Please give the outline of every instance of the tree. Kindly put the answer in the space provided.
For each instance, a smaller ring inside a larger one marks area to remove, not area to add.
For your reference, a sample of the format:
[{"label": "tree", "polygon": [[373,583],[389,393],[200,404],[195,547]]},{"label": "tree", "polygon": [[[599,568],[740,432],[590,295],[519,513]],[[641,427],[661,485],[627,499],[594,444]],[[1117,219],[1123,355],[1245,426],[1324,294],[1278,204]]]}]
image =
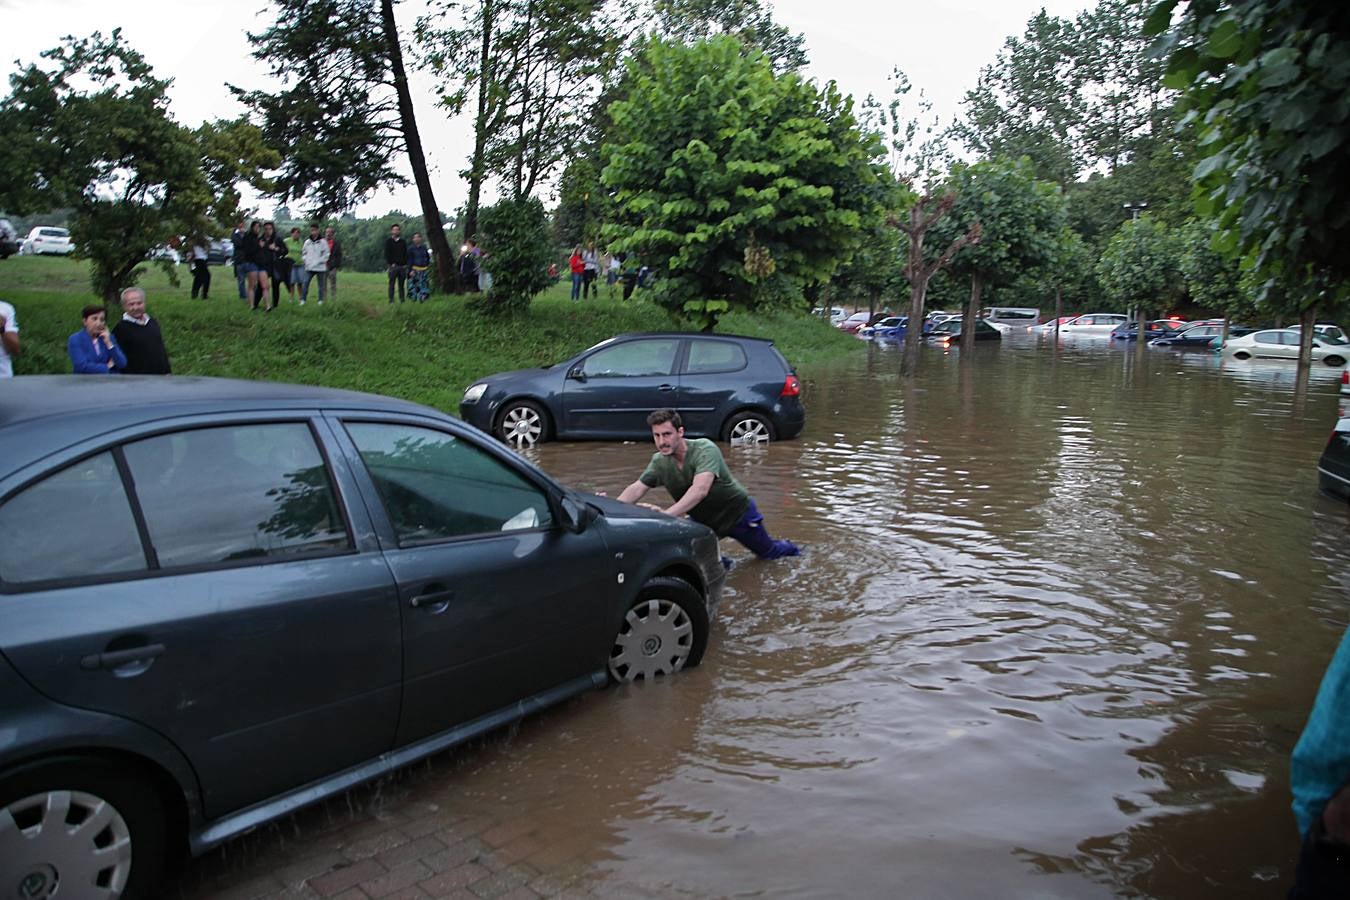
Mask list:
[{"label": "tree", "polygon": [[1151,313],[1160,311],[1170,304],[1175,297],[1180,279],[1178,250],[1175,237],[1171,231],[1145,214],[1136,220],[1125,222],[1109,240],[1096,266],[1097,278],[1106,299],[1119,308],[1137,309],[1139,347],[1145,344],[1145,324]]},{"label": "tree", "polygon": [[456,280],[455,258],[441,228],[429,225],[443,221],[432,187],[410,92],[392,0],[275,0],[276,22],[260,35],[248,35],[256,47],[253,56],[267,65],[276,84],[255,91],[231,90],[264,119],[263,132],[269,144],[286,150],[273,189],[283,206],[294,200],[307,200],[312,218],[347,211],[382,186],[406,182],[394,167],[397,156],[405,153],[416,184],[441,291],[454,290]]},{"label": "tree", "polygon": [[195,132],[175,122],[168,112],[167,80],[157,79],[141,55],[123,41],[119,28],[106,37],[97,32],[85,39],[67,38],[64,44],[41,55],[55,65],[51,70],[30,64],[11,76],[11,93],[0,105],[0,132],[6,135],[0,158],[8,177],[0,184],[0,206],[17,212],[65,206],[70,208],[69,224],[78,257],[90,259],[93,290],[109,305],[116,303],[120,290],[136,282],[150,250],[185,235],[199,235],[224,227],[237,216],[238,181],[246,177],[265,187],[259,169],[276,164],[276,157],[262,146],[257,130],[240,122],[207,124]]},{"label": "tree", "polygon": [[479,302],[485,311],[493,313],[514,313],[527,309],[534,295],[545,288],[549,282],[547,271],[551,255],[546,214],[540,201],[531,197],[518,197],[504,200],[482,211],[481,220],[482,249],[485,253],[485,267],[493,273],[492,285]]},{"label": "tree", "polygon": [[554,214],[553,231],[555,243],[560,245],[573,246],[594,240],[598,235],[602,217],[601,213],[607,204],[597,165],[590,158],[583,156],[574,159],[568,164],[561,177],[558,190],[558,204]]},{"label": "tree", "polygon": [[774,20],[771,13],[756,0],[654,0],[651,5],[655,35],[669,42],[690,44],[724,34],[735,37],[747,52],[759,51],[767,57],[776,73],[796,71],[805,67],[808,61],[804,46],[804,34],[794,33]]},{"label": "tree", "polygon": [[950,215],[937,224],[932,233],[939,243],[950,243],[977,224],[981,227],[981,240],[953,259],[951,272],[970,281],[970,297],[966,304],[962,334],[962,347],[973,347],[976,317],[985,287],[1010,284],[1017,276],[1050,260],[1066,218],[1063,197],[1057,185],[1033,178],[1031,161],[1024,159],[1014,162],[1003,160],[982,161],[973,165],[957,164],[945,184],[957,199]]},{"label": "tree", "polygon": [[724,35],[685,48],[653,39],[629,67],[629,94],[609,107],[614,130],[603,150],[603,182],[613,193],[615,219],[601,230],[612,251],[639,253],[663,272],[656,295],[669,308],[695,316],[709,329],[732,303],[750,307],[799,297],[804,286],[825,282],[861,242],[865,220],[879,215],[876,142],[860,133],[849,103],[831,83],[818,90],[795,74],[776,74],[763,53],[745,53],[736,39]]},{"label": "tree", "polygon": [[1217,247],[1260,274],[1266,292],[1279,284],[1309,282],[1330,284],[1334,299],[1350,293],[1350,255],[1344,250],[1350,241],[1350,110],[1345,89],[1350,79],[1350,17],[1343,5],[1247,0],[1188,2],[1159,0],[1148,18],[1148,32],[1160,35],[1157,50],[1167,56],[1166,85],[1181,90],[1186,119],[1197,124],[1204,155],[1194,170],[1196,209],[1202,217],[1216,220]]}]

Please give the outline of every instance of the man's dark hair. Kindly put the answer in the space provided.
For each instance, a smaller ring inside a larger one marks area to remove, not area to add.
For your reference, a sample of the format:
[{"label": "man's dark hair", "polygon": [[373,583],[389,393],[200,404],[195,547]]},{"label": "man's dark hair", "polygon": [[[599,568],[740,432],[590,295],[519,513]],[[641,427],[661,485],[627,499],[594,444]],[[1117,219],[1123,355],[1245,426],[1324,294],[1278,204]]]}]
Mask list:
[{"label": "man's dark hair", "polygon": [[97,313],[103,313],[106,311],[104,306],[101,304],[90,304],[83,307],[81,315],[82,320],[87,318]]},{"label": "man's dark hair", "polygon": [[316,230],[321,230],[319,223],[315,222],[311,222],[309,225],[310,228]]},{"label": "man's dark hair", "polygon": [[653,427],[670,422],[677,430],[683,428],[681,416],[673,409],[666,408],[656,410],[649,414],[646,420],[649,427]]}]

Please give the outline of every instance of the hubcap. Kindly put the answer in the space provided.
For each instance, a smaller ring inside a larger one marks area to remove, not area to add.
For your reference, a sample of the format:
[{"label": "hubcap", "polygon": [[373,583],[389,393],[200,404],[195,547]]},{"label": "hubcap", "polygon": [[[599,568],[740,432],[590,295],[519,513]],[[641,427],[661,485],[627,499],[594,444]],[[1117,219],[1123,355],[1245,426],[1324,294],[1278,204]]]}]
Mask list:
[{"label": "hubcap", "polygon": [[531,447],[538,443],[542,435],[543,425],[541,417],[532,409],[525,407],[518,407],[507,411],[502,420],[502,431],[508,443],[518,448]]},{"label": "hubcap", "polygon": [[58,896],[114,899],[121,896],[129,877],[132,859],[131,834],[124,818],[113,806],[97,796],[77,791],[53,791],[29,796],[0,809],[0,895],[25,900],[45,900]]},{"label": "hubcap", "polygon": [[633,681],[639,678],[651,679],[659,675],[668,675],[680,670],[688,659],[693,640],[693,626],[688,616],[680,605],[670,600],[652,599],[637,605],[628,612],[612,649],[609,667],[612,674],[618,681]]},{"label": "hubcap", "polygon": [[764,422],[753,418],[740,421],[733,426],[730,437],[730,443],[752,443],[767,442],[769,438],[768,428]]}]

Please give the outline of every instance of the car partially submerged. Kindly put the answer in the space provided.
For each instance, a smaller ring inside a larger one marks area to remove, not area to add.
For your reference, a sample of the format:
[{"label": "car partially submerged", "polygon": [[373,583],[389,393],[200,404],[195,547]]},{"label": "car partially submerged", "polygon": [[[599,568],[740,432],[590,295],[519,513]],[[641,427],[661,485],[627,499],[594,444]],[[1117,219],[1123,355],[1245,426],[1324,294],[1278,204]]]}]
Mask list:
[{"label": "car partially submerged", "polygon": [[567,488],[515,453],[447,414],[396,399],[314,387],[201,378],[24,376],[0,390],[0,612],[0,732],[0,862],[5,897],[156,898],[160,869],[178,850],[200,853],[258,826],[609,681],[662,678],[700,663],[725,577],[715,534],[703,525]]}]

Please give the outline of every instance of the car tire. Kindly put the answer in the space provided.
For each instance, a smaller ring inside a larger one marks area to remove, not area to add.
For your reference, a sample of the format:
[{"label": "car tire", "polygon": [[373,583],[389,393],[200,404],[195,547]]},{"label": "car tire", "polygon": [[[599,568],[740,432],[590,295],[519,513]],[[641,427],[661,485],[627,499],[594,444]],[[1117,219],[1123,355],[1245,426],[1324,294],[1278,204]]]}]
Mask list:
[{"label": "car tire", "polygon": [[722,430],[723,440],[728,443],[753,443],[770,442],[776,439],[776,432],[771,422],[762,414],[751,411],[744,411],[730,416]]},{"label": "car tire", "polygon": [[506,404],[499,415],[494,432],[501,441],[516,449],[531,448],[551,438],[551,425],[546,411],[537,403],[527,400],[516,400]]},{"label": "car tire", "polygon": [[1249,353],[1245,351],[1238,351],[1233,354],[1234,358],[1242,360],[1246,360],[1251,358]]},{"label": "car tire", "polygon": [[124,769],[97,758],[64,757],[26,766],[0,776],[0,820],[11,826],[0,830],[0,884],[5,892],[17,889],[15,896],[39,898],[96,896],[110,900],[140,900],[157,897],[167,855],[166,813],[153,786]]},{"label": "car tire", "polygon": [[1326,365],[1334,367],[1340,367],[1346,365],[1346,360],[1342,357],[1333,355],[1324,357],[1323,361]]},{"label": "car tire", "polygon": [[608,664],[610,678],[617,682],[630,682],[640,679],[649,680],[698,666],[706,649],[709,627],[704,599],[694,587],[682,579],[662,576],[650,579],[628,609],[615,636]]}]

